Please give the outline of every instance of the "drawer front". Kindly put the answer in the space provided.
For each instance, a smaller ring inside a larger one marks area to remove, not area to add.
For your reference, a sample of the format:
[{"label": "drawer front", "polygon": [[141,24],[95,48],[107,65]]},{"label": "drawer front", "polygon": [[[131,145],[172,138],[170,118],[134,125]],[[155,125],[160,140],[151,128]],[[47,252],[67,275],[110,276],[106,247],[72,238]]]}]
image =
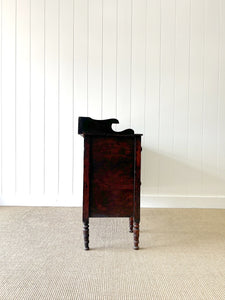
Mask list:
[{"label": "drawer front", "polygon": [[90,199],[89,208],[91,217],[124,217],[131,216],[133,212],[134,182],[134,138],[128,137],[93,137],[91,144],[90,167]]}]

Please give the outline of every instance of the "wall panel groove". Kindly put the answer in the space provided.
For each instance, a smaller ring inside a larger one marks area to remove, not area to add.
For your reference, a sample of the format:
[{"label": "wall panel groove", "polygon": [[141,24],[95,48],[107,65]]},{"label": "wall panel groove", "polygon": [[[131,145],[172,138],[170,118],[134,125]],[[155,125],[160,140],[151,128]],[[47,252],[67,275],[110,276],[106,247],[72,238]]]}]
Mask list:
[{"label": "wall panel groove", "polygon": [[15,69],[15,76],[14,80],[15,82],[15,93],[14,97],[15,105],[15,154],[14,152],[15,158],[15,193],[17,193],[17,0],[15,0],[15,55],[14,59]]},{"label": "wall panel groove", "polygon": [[29,195],[31,195],[31,1],[33,0],[29,0],[29,81],[28,85],[29,95]]},{"label": "wall panel groove", "polygon": [[0,36],[1,34],[0,41],[0,190],[2,195],[2,0],[1,0],[0,5]]},{"label": "wall panel groove", "polygon": [[15,193],[15,96],[16,84],[15,80],[16,76],[15,63],[15,30],[16,26],[15,5],[15,1],[9,0],[2,0],[2,71],[2,193],[13,194]]},{"label": "wall panel groove", "polygon": [[58,71],[57,69],[58,73],[58,174],[57,191],[59,195],[60,187],[60,95],[60,79],[61,81],[60,72],[60,35],[60,6],[61,0],[58,0],[58,46],[57,44],[58,50]]},{"label": "wall panel groove", "polygon": [[73,17],[73,29],[72,36],[73,34],[72,41],[72,167],[71,165],[72,171],[72,194],[74,194],[74,158],[75,146],[75,142],[74,135],[75,137],[74,124],[75,120],[74,115],[74,64],[75,66],[74,62],[75,58],[74,53],[74,38],[75,32],[74,11],[75,7],[74,2],[74,0],[73,1],[73,5],[72,9],[73,13],[72,19]]}]

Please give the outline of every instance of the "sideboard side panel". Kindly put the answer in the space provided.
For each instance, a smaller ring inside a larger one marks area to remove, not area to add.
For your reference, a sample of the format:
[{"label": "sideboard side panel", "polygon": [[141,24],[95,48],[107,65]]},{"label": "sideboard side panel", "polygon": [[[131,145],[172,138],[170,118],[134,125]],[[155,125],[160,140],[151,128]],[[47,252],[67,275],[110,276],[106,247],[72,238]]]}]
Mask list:
[{"label": "sideboard side panel", "polygon": [[94,137],[92,141],[92,148],[90,162],[91,167],[90,184],[91,193],[90,200],[90,217],[132,217],[133,211],[134,170],[134,149],[133,145],[134,137]]}]

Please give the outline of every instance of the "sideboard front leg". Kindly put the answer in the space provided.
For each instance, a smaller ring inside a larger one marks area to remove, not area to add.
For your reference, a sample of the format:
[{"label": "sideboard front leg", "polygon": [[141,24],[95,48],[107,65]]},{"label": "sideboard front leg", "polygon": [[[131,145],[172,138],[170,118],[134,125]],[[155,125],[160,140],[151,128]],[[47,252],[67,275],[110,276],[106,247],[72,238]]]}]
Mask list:
[{"label": "sideboard front leg", "polygon": [[134,234],[134,250],[138,250],[139,248],[138,243],[139,245],[139,222],[134,222],[133,230]]},{"label": "sideboard front leg", "polygon": [[132,234],[133,230],[133,217],[130,217],[129,220],[129,232],[131,232]]},{"label": "sideboard front leg", "polygon": [[83,230],[84,244],[84,248],[85,250],[89,250],[89,221],[85,221],[84,223],[83,221]]}]

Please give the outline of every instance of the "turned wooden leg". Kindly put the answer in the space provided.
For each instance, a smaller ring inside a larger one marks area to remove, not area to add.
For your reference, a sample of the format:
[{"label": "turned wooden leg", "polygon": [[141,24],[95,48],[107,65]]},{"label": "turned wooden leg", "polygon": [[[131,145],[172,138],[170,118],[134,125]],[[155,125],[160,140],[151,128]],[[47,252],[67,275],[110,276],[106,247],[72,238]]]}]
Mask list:
[{"label": "turned wooden leg", "polygon": [[131,232],[132,234],[133,230],[133,217],[130,217],[129,220],[129,232]]},{"label": "turned wooden leg", "polygon": [[134,222],[133,230],[134,236],[134,250],[138,250],[139,248],[138,243],[139,245],[139,222]]},{"label": "turned wooden leg", "polygon": [[83,230],[84,244],[84,248],[85,250],[89,250],[89,222],[87,221],[85,222],[83,222]]}]

